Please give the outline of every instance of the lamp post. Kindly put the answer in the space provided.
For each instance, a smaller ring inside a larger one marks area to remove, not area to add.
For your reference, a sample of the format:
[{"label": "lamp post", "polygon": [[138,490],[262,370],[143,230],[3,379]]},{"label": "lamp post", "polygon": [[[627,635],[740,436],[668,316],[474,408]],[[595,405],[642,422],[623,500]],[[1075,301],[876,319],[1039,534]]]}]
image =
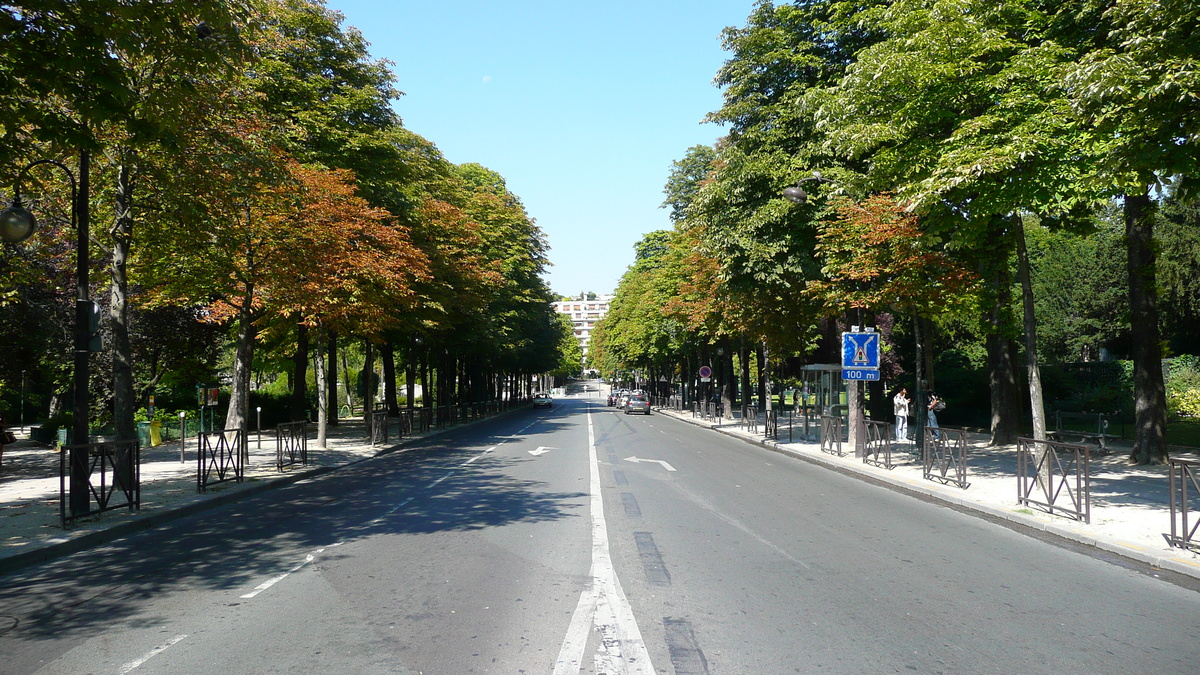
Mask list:
[{"label": "lamp post", "polygon": [[802,188],[800,184],[810,181],[815,181],[829,183],[835,183],[835,181],[829,179],[823,178],[820,172],[814,171],[812,176],[800,179],[795,186],[787,188],[783,191],[783,196],[790,201],[802,204],[807,202],[808,196]]},{"label": "lamp post", "polygon": [[[89,296],[89,189],[90,153],[84,149],[79,156],[79,182],[68,167],[58,161],[47,159],[37,160],[26,165],[18,174],[11,206],[0,213],[0,238],[9,243],[19,243],[32,235],[36,228],[36,218],[22,206],[20,196],[21,182],[31,168],[41,165],[50,165],[61,169],[68,178],[71,190],[72,212],[72,225],[76,232],[76,315],[74,361],[73,445],[82,446],[88,443],[88,423],[90,404],[90,395],[88,389],[88,370],[90,333],[89,328],[92,305]],[[72,517],[90,512],[89,475],[87,447],[74,447],[70,453],[70,510]]]},{"label": "lamp post", "polygon": [[23,369],[22,374],[20,404],[20,421],[22,434],[25,434],[25,419],[24,414],[25,408],[26,386],[26,379],[27,371]]}]

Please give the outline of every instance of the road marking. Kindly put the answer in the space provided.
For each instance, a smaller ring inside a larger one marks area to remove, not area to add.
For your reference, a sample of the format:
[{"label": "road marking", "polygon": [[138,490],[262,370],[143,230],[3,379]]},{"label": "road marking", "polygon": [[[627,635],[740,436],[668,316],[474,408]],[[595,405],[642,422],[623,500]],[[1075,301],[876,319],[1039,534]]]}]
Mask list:
[{"label": "road marking", "polygon": [[668,471],[675,472],[675,468],[665,461],[661,460],[645,459],[634,457],[629,457],[624,459],[633,463],[650,462],[659,464],[662,466]]},{"label": "road marking", "polygon": [[451,471],[442,477],[434,481],[424,488],[427,489],[434,487],[445,480],[454,475],[457,471]]},{"label": "road marking", "polygon": [[559,653],[553,673],[557,675],[579,674],[581,670],[587,638],[587,625],[591,624],[602,634],[597,653],[592,656],[595,671],[619,675],[651,675],[655,672],[634,614],[617,576],[611,559],[599,477],[599,469],[592,417],[589,410],[588,424],[590,506],[592,521],[592,555],[591,582],[581,595]]},{"label": "road marking", "polygon": [[141,657],[132,661],[123,664],[118,671],[119,675],[124,675],[139,667],[150,659],[159,654],[186,638],[187,634],[181,634],[156,647]]},{"label": "road marking", "polygon": [[244,599],[249,599],[254,597],[287,577],[291,574],[299,570],[315,559],[315,555],[322,553],[325,549],[321,548],[306,556],[305,560],[284,573],[272,578],[256,587],[250,592],[239,596]]},{"label": "road marking", "polygon": [[537,449],[528,451],[530,455],[539,456],[548,452],[553,449],[558,449],[554,447],[540,446]]},{"label": "road marking", "polygon": [[476,461],[481,458],[485,455],[495,450],[499,446],[492,446],[473,457],[460,465],[461,466],[468,465]]}]

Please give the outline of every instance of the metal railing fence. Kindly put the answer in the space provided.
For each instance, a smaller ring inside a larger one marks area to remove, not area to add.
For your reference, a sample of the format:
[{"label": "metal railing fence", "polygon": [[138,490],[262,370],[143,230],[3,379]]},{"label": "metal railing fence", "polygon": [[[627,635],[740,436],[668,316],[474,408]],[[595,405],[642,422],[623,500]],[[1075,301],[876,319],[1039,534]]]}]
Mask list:
[{"label": "metal railing fence", "polygon": [[1200,462],[1193,460],[1169,458],[1169,477],[1171,532],[1163,535],[1170,546],[1188,549],[1200,552],[1200,538],[1196,535],[1200,526],[1200,470]]},{"label": "metal railing fence", "polygon": [[373,446],[387,442],[389,437],[389,426],[388,414],[386,410],[376,410],[372,411],[369,432],[370,444]]},{"label": "metal railing fence", "polygon": [[892,461],[892,454],[891,425],[886,422],[870,420],[864,421],[865,429],[865,437],[863,461],[865,463],[883,467],[890,470],[896,466]]},{"label": "metal railing fence", "polygon": [[241,483],[243,479],[246,437],[244,429],[228,429],[220,431],[201,433],[198,438],[199,442],[197,484],[198,492],[205,492],[209,486],[230,481]]},{"label": "metal railing fence", "polygon": [[1029,506],[1037,506],[1047,509],[1049,513],[1065,515],[1090,524],[1090,450],[1085,446],[1061,442],[1023,438],[1018,438],[1018,503]]},{"label": "metal railing fence", "polygon": [[953,484],[966,490],[970,484],[967,479],[967,431],[942,427],[936,428],[924,427],[924,441],[922,453],[923,475],[925,479],[939,481],[945,484]]},{"label": "metal railing fence", "polygon": [[821,415],[821,424],[820,451],[839,456],[845,456],[843,449],[843,422],[841,416],[829,415]]},{"label": "metal railing fence", "polygon": [[[140,509],[140,443],[136,440],[127,440],[62,446],[60,453],[60,521],[63,528],[81,517],[119,508]],[[86,486],[88,505],[87,510],[78,512],[68,506],[73,503],[69,489],[71,462],[79,453],[83,453],[88,467]],[[122,496],[125,500],[115,499]]]},{"label": "metal railing fence", "polygon": [[742,423],[743,429],[750,433],[758,433],[758,410],[756,405],[744,405],[742,408]]},{"label": "metal railing fence", "polygon": [[308,422],[304,420],[276,425],[276,460],[277,470],[283,471],[286,466],[308,465],[307,449]]}]

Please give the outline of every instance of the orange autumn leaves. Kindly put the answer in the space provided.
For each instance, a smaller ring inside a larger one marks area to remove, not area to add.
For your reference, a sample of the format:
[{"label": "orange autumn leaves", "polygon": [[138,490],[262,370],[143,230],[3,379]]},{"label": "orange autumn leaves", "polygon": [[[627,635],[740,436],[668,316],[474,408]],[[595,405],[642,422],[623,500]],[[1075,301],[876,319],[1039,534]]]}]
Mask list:
[{"label": "orange autumn leaves", "polygon": [[[370,331],[384,329],[398,309],[410,308],[416,301],[416,285],[429,277],[429,263],[425,254],[412,243],[408,229],[398,224],[387,210],[374,208],[356,194],[353,172],[310,167],[293,162],[286,166],[290,180],[263,188],[248,211],[240,260],[230,272],[236,285],[249,286],[254,294],[254,305],[276,315],[299,315],[307,324],[319,321],[334,326],[351,326]],[[219,300],[210,308],[217,319],[234,313],[225,300]]]},{"label": "orange autumn leaves", "polygon": [[922,311],[947,303],[969,290],[978,280],[977,275],[936,247],[930,237],[920,229],[917,218],[908,212],[889,194],[878,194],[859,202],[842,199],[833,205],[834,216],[825,221],[818,231],[816,251],[824,263],[824,279],[808,282],[808,292],[836,312],[852,309],[912,308]]}]

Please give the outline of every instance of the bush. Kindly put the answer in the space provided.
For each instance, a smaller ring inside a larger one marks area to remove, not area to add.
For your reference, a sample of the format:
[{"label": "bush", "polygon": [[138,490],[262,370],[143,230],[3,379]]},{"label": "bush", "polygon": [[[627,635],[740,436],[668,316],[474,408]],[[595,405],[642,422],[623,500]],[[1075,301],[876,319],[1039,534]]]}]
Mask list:
[{"label": "bush", "polygon": [[1165,379],[1168,413],[1172,421],[1184,418],[1200,418],[1200,357],[1193,355],[1185,355],[1173,359],[1166,370]]}]

